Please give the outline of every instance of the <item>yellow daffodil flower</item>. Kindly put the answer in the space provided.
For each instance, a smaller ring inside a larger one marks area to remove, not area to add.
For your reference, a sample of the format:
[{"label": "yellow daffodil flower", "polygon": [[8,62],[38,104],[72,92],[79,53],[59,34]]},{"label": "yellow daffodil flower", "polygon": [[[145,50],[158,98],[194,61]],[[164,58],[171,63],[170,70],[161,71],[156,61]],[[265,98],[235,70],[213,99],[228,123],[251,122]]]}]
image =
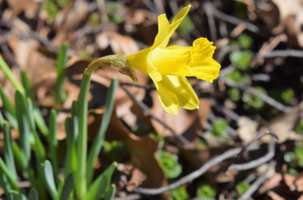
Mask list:
[{"label": "yellow daffodil flower", "polygon": [[127,57],[130,66],[150,76],[156,86],[159,99],[166,112],[177,115],[179,106],[189,110],[198,109],[199,107],[199,100],[195,92],[186,78],[186,76],[193,76],[206,81],[211,82],[219,76],[220,64],[218,63],[212,58],[215,48],[206,38],[198,38],[193,42],[193,46],[185,47],[175,45],[167,47],[170,38],[181,22],[190,10],[190,5],[184,8],[176,15],[171,24],[170,25],[164,13],[158,17],[158,33],[152,46],[137,53]]},{"label": "yellow daffodil flower", "polygon": [[184,8],[176,15],[171,24],[170,25],[165,15],[163,14],[158,17],[158,33],[152,46],[137,53],[126,57],[122,54],[106,56],[95,60],[88,66],[85,72],[86,74],[90,75],[100,66],[107,66],[116,69],[121,73],[129,76],[135,83],[137,79],[134,68],[150,76],[156,86],[159,99],[166,112],[173,114],[178,114],[179,106],[189,110],[199,109],[199,100],[195,92],[186,78],[186,76],[193,76],[206,81],[211,82],[219,76],[220,64],[218,63],[212,58],[215,48],[206,38],[198,38],[193,42],[193,46],[185,47],[175,45],[167,47],[170,38],[181,22],[190,10],[190,4]]}]

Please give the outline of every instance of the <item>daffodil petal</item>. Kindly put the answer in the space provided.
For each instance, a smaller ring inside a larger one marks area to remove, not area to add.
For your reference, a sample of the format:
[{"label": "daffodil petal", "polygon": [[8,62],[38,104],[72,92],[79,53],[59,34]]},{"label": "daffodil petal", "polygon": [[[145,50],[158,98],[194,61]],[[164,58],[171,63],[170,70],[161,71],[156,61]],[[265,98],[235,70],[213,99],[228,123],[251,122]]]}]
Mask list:
[{"label": "daffodil petal", "polygon": [[166,112],[172,114],[176,115],[178,114],[179,106],[178,99],[176,95],[172,92],[168,89],[170,88],[163,87],[163,83],[161,83],[162,81],[158,82],[154,82],[156,87],[157,87],[157,94],[160,102]]},{"label": "daffodil petal", "polygon": [[160,45],[157,46],[160,48],[165,48],[167,45],[170,39],[170,38],[174,32],[180,24],[185,17],[189,11],[191,6],[189,5],[185,7],[175,16],[175,18],[173,20],[172,24],[169,25],[169,29],[168,33],[165,38]]},{"label": "daffodil petal", "polygon": [[199,100],[195,92],[185,77],[177,76],[162,76],[162,80],[159,82],[155,82],[156,87],[158,92],[158,96],[160,101],[162,105],[168,113],[175,114],[179,113],[178,112],[178,108],[179,106],[189,110],[199,109]]},{"label": "daffodil petal", "polygon": [[167,19],[165,14],[162,14],[158,16],[158,33],[154,41],[154,43],[152,47],[152,49],[157,48],[166,38],[168,34],[169,28],[169,24],[168,19]]},{"label": "daffodil petal", "polygon": [[159,48],[154,49],[151,54],[151,59],[154,65],[162,75],[188,76],[194,76],[201,79],[211,82],[219,76],[219,71],[221,67],[219,63],[212,58],[215,48],[206,38],[200,38],[194,41],[193,47],[189,47],[173,46],[163,49]]}]

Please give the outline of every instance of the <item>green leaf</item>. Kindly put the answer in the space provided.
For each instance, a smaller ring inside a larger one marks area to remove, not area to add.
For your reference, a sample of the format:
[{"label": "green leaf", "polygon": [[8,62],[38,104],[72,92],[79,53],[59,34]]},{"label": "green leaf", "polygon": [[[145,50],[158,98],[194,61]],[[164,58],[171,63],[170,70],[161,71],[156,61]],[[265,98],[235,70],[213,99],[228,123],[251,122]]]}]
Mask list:
[{"label": "green leaf", "polygon": [[15,76],[2,57],[1,55],[0,57],[0,68],[3,72],[7,79],[9,80],[16,90],[19,90],[23,95],[24,93],[24,89],[23,87]]},{"label": "green leaf", "polygon": [[24,194],[23,195],[20,191],[16,191],[12,190],[11,189],[10,194],[12,194],[14,200],[27,200],[27,199]]},{"label": "green leaf", "polygon": [[248,50],[243,50],[245,51],[235,51],[231,52],[230,57],[230,61],[239,69],[243,70],[247,70],[250,62],[253,57],[253,53],[252,52]]},{"label": "green leaf", "polygon": [[0,170],[0,186],[4,191],[7,196],[7,199],[9,200],[13,200],[13,196],[10,194],[9,193],[11,190],[11,188],[6,176],[6,175],[1,172],[1,168]]},{"label": "green leaf", "polygon": [[20,191],[20,189],[18,185],[17,180],[11,175],[9,170],[3,161],[1,157],[0,158],[0,170],[1,174],[4,174],[7,178],[7,179],[10,184],[12,188],[13,189],[19,191]]},{"label": "green leaf", "polygon": [[8,122],[5,121],[3,124],[2,128],[4,136],[4,148],[5,150],[4,155],[6,163],[7,166],[9,170],[11,175],[14,180],[17,180],[17,176],[15,164],[13,155],[12,146],[11,147],[12,141],[10,127],[8,123]]},{"label": "green leaf", "polygon": [[30,98],[27,99],[28,111],[28,119],[29,117],[31,131],[34,138],[35,153],[37,157],[38,160],[37,161],[38,167],[45,159],[45,150],[43,145],[36,131],[36,129],[33,114],[33,106]]},{"label": "green leaf", "polygon": [[13,106],[8,98],[4,92],[2,87],[0,84],[0,93],[4,108],[4,113],[6,117],[13,126],[13,127],[18,128],[18,125],[16,116],[16,112],[14,106]]},{"label": "green leaf", "polygon": [[185,188],[181,186],[181,187],[176,188],[170,191],[170,193],[174,200],[185,200],[189,199],[189,196]]},{"label": "green leaf", "polygon": [[28,168],[30,161],[31,154],[30,153],[31,149],[30,148],[30,140],[31,134],[30,127],[30,123],[27,116],[27,107],[25,98],[22,93],[18,90],[17,90],[15,94],[15,95],[16,114],[18,123],[20,138],[21,149],[23,156],[23,168]]},{"label": "green leaf", "polygon": [[249,36],[245,34],[240,34],[238,38],[238,41],[240,45],[242,48],[246,48],[247,49],[251,47],[252,43],[252,38]]},{"label": "green leaf", "polygon": [[73,176],[70,172],[66,178],[63,188],[61,193],[60,200],[66,200],[68,199],[70,195],[72,190],[73,190],[74,182]]},{"label": "green leaf", "polygon": [[222,135],[222,133],[226,132],[228,126],[228,122],[227,124],[226,120],[222,119],[219,119],[215,121],[214,127],[214,131],[216,135]]},{"label": "green leaf", "polygon": [[59,104],[63,103],[65,98],[65,94],[63,90],[64,82],[65,66],[67,62],[68,58],[67,51],[68,53],[68,47],[66,42],[63,42],[60,49],[57,59],[57,77],[55,85],[55,101],[58,105]]},{"label": "green leaf", "polygon": [[23,70],[21,72],[22,82],[24,86],[26,94],[26,96],[30,98],[33,103],[33,117],[37,125],[37,126],[43,135],[46,136],[48,133],[48,129],[46,125],[43,117],[40,111],[40,110],[34,102],[35,102],[35,100],[32,85],[27,75],[27,72]]},{"label": "green leaf", "polygon": [[241,194],[245,193],[246,190],[250,188],[250,184],[242,182],[238,183],[236,187],[239,194],[239,195],[243,195]]},{"label": "green leaf", "polygon": [[113,79],[109,88],[108,93],[106,98],[105,109],[102,119],[101,125],[100,126],[96,137],[89,153],[87,168],[87,183],[90,184],[92,180],[93,177],[94,167],[96,160],[101,150],[102,145],[104,140],[106,130],[107,130],[111,117],[113,108],[115,95],[118,84],[118,80],[117,79]]},{"label": "green leaf", "polygon": [[[56,137],[57,135],[57,123],[56,118],[57,114],[55,110],[53,109],[50,114],[50,120],[49,124],[50,128],[48,138],[50,151],[50,155],[54,171],[54,174],[58,175],[58,167],[57,152],[57,148],[58,142]],[[58,183],[58,176],[55,177],[56,183]]]},{"label": "green leaf", "polygon": [[56,199],[58,194],[56,187],[56,184],[55,184],[53,171],[51,163],[47,160],[46,160],[44,164],[44,174],[47,188],[51,195],[53,199]]},{"label": "green leaf", "polygon": [[[265,104],[263,100],[249,93],[244,93],[243,97],[242,98],[243,101],[247,103],[247,105],[252,107],[258,109],[262,108],[264,105]],[[264,89],[260,87],[254,87],[254,88],[258,93],[263,94],[261,93],[266,93]]]},{"label": "green leaf", "polygon": [[56,5],[53,1],[47,1],[46,4],[46,9],[47,13],[49,16],[50,17],[53,19],[55,18],[59,11],[59,10]]},{"label": "green leaf", "polygon": [[109,190],[106,194],[105,196],[105,200],[112,200],[114,198],[116,191],[116,186],[113,184],[112,184]]},{"label": "green leaf", "polygon": [[239,89],[235,88],[232,88],[229,90],[228,91],[229,96],[232,101],[239,101],[241,98],[241,94]]},{"label": "green leaf", "polygon": [[70,117],[67,117],[65,121],[65,128],[67,136],[66,143],[67,141],[67,151],[65,165],[64,177],[68,177],[66,176],[70,173],[75,173],[77,169],[77,160],[76,143],[75,139],[72,129],[73,131],[73,127],[72,120]]},{"label": "green leaf", "polygon": [[289,103],[293,100],[294,96],[294,90],[290,88],[289,88],[285,90],[284,90],[281,95],[282,99],[287,103]]},{"label": "green leaf", "polygon": [[39,200],[39,198],[37,190],[33,188],[33,190],[32,188],[29,194],[28,199],[29,200]]},{"label": "green leaf", "polygon": [[101,198],[99,197],[105,193],[103,192],[108,192],[110,189],[110,185],[111,177],[113,173],[115,168],[116,168],[117,164],[116,162],[113,162],[95,181],[89,186],[88,191],[85,196],[83,200],[95,200]]},{"label": "green leaf", "polygon": [[216,193],[214,189],[209,185],[207,184],[203,184],[205,185],[201,185],[197,190],[197,192],[196,196],[200,198],[204,198],[211,199],[215,198]]},{"label": "green leaf", "polygon": [[173,154],[170,154],[164,151],[162,151],[159,153],[159,157],[158,161],[163,170],[166,177],[171,179],[174,178],[178,177],[181,174],[182,170],[182,166],[178,163],[178,159],[177,155]]}]

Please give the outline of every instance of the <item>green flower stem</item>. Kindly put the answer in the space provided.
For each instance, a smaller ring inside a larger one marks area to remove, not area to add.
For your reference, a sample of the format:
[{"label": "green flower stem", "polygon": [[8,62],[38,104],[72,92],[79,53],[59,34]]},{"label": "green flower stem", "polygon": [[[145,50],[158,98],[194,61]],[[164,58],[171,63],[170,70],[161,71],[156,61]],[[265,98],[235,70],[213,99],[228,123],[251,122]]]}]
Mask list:
[{"label": "green flower stem", "polygon": [[[130,76],[135,82],[137,79],[134,69],[130,67],[127,58],[121,54],[116,55],[111,55],[99,58],[90,63],[90,64],[84,72],[83,77],[81,82],[80,91],[78,98],[78,121],[79,129],[77,141],[77,169],[75,177],[75,182],[76,194],[79,199],[83,199],[86,194],[89,183],[87,179],[87,123],[88,103],[88,99],[89,87],[92,73],[100,66],[104,66],[112,68],[117,70],[121,73]],[[88,160],[93,160],[92,158]]]},{"label": "green flower stem", "polygon": [[78,168],[76,172],[76,193],[79,199],[82,199],[86,193],[87,189],[86,173],[87,151],[87,123],[88,103],[88,99],[89,87],[92,73],[86,73],[87,71],[83,72],[83,77],[81,82],[80,91],[78,98],[79,108],[79,132],[77,140],[77,150],[78,164],[77,166]]},{"label": "green flower stem", "polygon": [[24,94],[25,92],[23,87],[20,83],[16,78],[14,74],[13,74],[11,70],[6,63],[2,57],[0,55],[0,67],[3,72],[8,80],[10,81],[15,88],[15,89],[20,91]]}]

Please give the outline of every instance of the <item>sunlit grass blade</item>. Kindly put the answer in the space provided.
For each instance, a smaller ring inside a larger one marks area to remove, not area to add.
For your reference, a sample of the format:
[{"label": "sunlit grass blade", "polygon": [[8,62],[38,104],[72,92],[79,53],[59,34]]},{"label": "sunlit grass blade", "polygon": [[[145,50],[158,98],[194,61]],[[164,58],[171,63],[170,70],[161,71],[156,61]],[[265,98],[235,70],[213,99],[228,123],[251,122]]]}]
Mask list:
[{"label": "sunlit grass blade", "polygon": [[12,177],[16,180],[17,180],[17,176],[15,163],[13,153],[11,143],[12,145],[12,140],[11,135],[10,126],[6,120],[3,124],[2,128],[4,136],[4,150],[5,148],[4,155],[6,164],[9,170]]},{"label": "sunlit grass blade", "polygon": [[0,93],[3,104],[4,109],[4,113],[9,122],[14,126],[12,127],[18,128],[18,125],[16,117],[16,112],[14,107],[7,96],[6,95],[3,90],[2,86],[0,84]]},{"label": "sunlit grass blade", "polygon": [[84,200],[99,199],[101,195],[110,190],[111,177],[117,165],[117,162],[113,162],[95,181],[89,186],[88,191],[84,198]]},{"label": "sunlit grass blade", "polygon": [[17,180],[11,175],[9,170],[3,161],[1,157],[0,158],[0,170],[1,174],[4,174],[7,178],[8,182],[9,182],[12,189],[15,190],[20,191],[20,188],[18,186]]},{"label": "sunlit grass blade", "polygon": [[54,175],[51,163],[47,160],[46,160],[44,164],[44,173],[46,185],[51,195],[53,200],[57,199],[58,193],[56,187],[55,181],[54,179]]},{"label": "sunlit grass blade", "polygon": [[88,98],[89,88],[91,76],[85,73],[83,73],[83,77],[81,81],[80,92],[78,98],[79,109],[78,113],[79,119],[79,131],[77,139],[77,170],[75,174],[75,179],[76,193],[78,198],[82,199],[86,193],[87,187],[86,173],[87,155],[87,124],[88,102]]},{"label": "sunlit grass blade", "polygon": [[110,86],[107,94],[105,106],[105,110],[103,115],[101,124],[99,128],[99,130],[93,144],[89,153],[88,161],[87,166],[87,184],[89,185],[93,179],[94,167],[97,157],[100,153],[103,142],[104,141],[105,133],[108,127],[112,113],[114,103],[114,99],[116,91],[118,85],[118,81],[117,79],[113,79]]},{"label": "sunlit grass blade", "polygon": [[64,100],[65,98],[65,94],[63,90],[64,82],[64,76],[65,66],[68,59],[67,50],[68,52],[68,47],[66,43],[64,41],[61,46],[57,59],[57,77],[55,87],[55,101],[57,104],[61,104]]},{"label": "sunlit grass blade", "polygon": [[6,77],[12,84],[15,88],[15,89],[20,91],[20,92],[24,94],[24,89],[23,87],[14,75],[11,70],[8,66],[7,64],[1,56],[0,57],[0,69],[2,70]]},{"label": "sunlit grass blade", "polygon": [[16,114],[17,119],[18,123],[20,138],[21,151],[23,155],[22,154],[23,160],[23,168],[27,169],[29,164],[30,158],[30,150],[31,152],[30,145],[30,136],[31,138],[30,123],[27,117],[26,102],[25,98],[22,93],[18,90],[17,90],[15,94]]},{"label": "sunlit grass blade", "polygon": [[57,115],[55,110],[53,109],[50,114],[50,119],[49,128],[50,126],[48,138],[49,142],[50,155],[53,167],[54,173],[55,175],[56,173],[55,180],[57,184],[58,182],[58,167],[57,150],[58,143],[57,138],[57,126],[56,117]]},{"label": "sunlit grass blade", "polygon": [[76,144],[74,135],[72,130],[73,128],[72,119],[71,117],[67,117],[65,121],[65,128],[67,136],[67,140],[66,138],[67,144],[67,151],[64,169],[64,177],[67,178],[67,175],[70,173],[74,174],[76,172],[77,168],[77,159]]},{"label": "sunlit grass blade", "polygon": [[68,176],[66,177],[62,191],[61,190],[60,200],[65,200],[69,199],[70,196],[73,189],[74,183],[74,179],[72,174],[68,174]]},{"label": "sunlit grass blade", "polygon": [[39,198],[37,190],[33,188],[33,190],[32,188],[29,194],[28,199],[29,200],[39,200]]},{"label": "sunlit grass blade", "polygon": [[114,198],[116,191],[116,187],[113,183],[110,187],[109,191],[107,192],[105,196],[105,200],[112,200]]},{"label": "sunlit grass blade", "polygon": [[22,82],[24,86],[26,94],[26,96],[30,98],[33,103],[33,113],[34,119],[36,123],[38,128],[43,135],[46,136],[48,133],[48,129],[39,108],[38,107],[35,103],[35,99],[33,91],[32,85],[27,75],[26,71],[22,70],[24,71],[21,71]]}]

